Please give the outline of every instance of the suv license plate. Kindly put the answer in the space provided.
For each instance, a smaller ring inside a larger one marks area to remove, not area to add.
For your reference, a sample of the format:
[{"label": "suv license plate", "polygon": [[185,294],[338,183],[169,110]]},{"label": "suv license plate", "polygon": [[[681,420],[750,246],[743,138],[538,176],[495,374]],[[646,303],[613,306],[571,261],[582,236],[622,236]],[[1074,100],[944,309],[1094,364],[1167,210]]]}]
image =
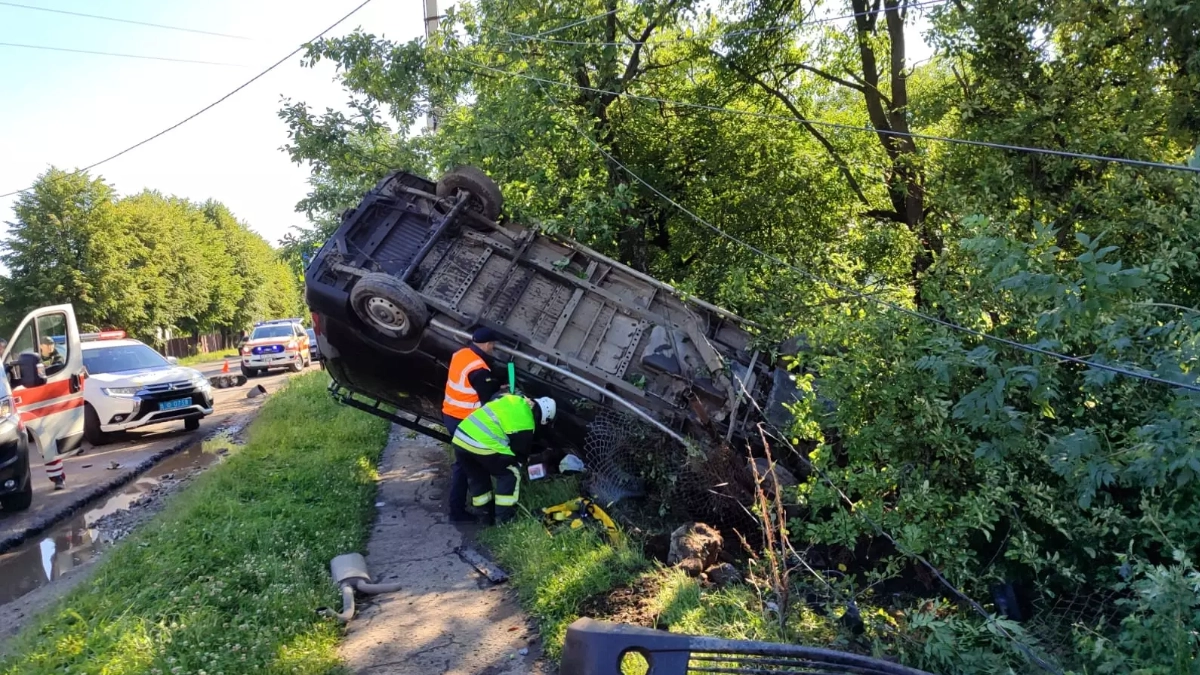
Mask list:
[{"label": "suv license plate", "polygon": [[170,410],[182,408],[192,405],[192,400],[191,397],[160,402],[159,410]]}]

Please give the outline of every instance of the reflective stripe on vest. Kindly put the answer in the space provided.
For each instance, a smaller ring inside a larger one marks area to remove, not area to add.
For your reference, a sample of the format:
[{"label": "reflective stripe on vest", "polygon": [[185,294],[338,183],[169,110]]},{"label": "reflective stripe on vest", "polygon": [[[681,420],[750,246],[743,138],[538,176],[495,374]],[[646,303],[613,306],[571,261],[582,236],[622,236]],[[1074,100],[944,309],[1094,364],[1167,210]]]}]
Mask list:
[{"label": "reflective stripe on vest", "polygon": [[481,403],[477,393],[470,385],[468,375],[476,370],[488,368],[486,362],[469,347],[458,350],[452,357],[443,401],[443,413],[457,419],[464,419],[473,411],[480,407]]},{"label": "reflective stripe on vest", "polygon": [[513,455],[509,442],[509,435],[524,431],[531,431],[535,428],[532,409],[522,396],[514,395],[506,395],[487,404],[467,417],[459,426],[453,439],[455,445],[475,454],[496,454]]}]

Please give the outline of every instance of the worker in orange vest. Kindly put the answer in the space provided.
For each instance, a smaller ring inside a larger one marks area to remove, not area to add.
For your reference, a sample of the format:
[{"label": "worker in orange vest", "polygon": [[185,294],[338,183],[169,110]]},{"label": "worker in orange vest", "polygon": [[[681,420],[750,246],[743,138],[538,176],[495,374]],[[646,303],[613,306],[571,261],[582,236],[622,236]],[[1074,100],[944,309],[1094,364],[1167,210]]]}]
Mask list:
[{"label": "worker in orange vest", "polygon": [[[481,327],[473,332],[471,344],[457,351],[451,358],[443,405],[443,421],[449,435],[453,437],[460,423],[473,412],[487,402],[500,391],[502,384],[501,379],[494,376],[492,355],[498,334],[490,328]],[[471,522],[476,520],[466,509],[468,487],[467,470],[456,457],[452,467],[449,510],[451,520],[457,522]]]}]

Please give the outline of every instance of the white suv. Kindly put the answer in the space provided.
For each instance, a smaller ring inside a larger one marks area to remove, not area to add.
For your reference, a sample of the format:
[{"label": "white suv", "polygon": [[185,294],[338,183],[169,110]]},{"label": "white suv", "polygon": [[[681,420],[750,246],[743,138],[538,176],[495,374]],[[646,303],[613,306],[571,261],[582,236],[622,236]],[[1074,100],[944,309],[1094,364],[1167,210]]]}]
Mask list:
[{"label": "white suv", "polygon": [[84,386],[84,436],[91,444],[98,445],[110,442],[112,433],[168,421],[183,420],[186,430],[198,429],[201,419],[213,412],[213,395],[208,380],[196,370],[178,366],[148,346],[136,340],[124,339],[124,332],[117,332],[82,336],[81,349],[87,376]]}]

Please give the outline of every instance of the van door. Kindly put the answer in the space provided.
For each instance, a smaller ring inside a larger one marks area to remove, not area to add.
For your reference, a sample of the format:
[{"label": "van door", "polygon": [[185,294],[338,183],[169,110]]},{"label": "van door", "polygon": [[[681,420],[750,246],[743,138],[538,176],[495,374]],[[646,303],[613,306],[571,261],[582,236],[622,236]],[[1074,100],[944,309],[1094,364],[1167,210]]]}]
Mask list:
[{"label": "van door", "polygon": [[3,354],[4,368],[13,386],[14,401],[22,419],[31,432],[43,456],[48,476],[58,484],[62,475],[62,456],[80,448],[83,440],[84,418],[83,384],[86,377],[80,345],[80,335],[72,305],[68,304],[37,309],[27,315],[22,321]]}]

